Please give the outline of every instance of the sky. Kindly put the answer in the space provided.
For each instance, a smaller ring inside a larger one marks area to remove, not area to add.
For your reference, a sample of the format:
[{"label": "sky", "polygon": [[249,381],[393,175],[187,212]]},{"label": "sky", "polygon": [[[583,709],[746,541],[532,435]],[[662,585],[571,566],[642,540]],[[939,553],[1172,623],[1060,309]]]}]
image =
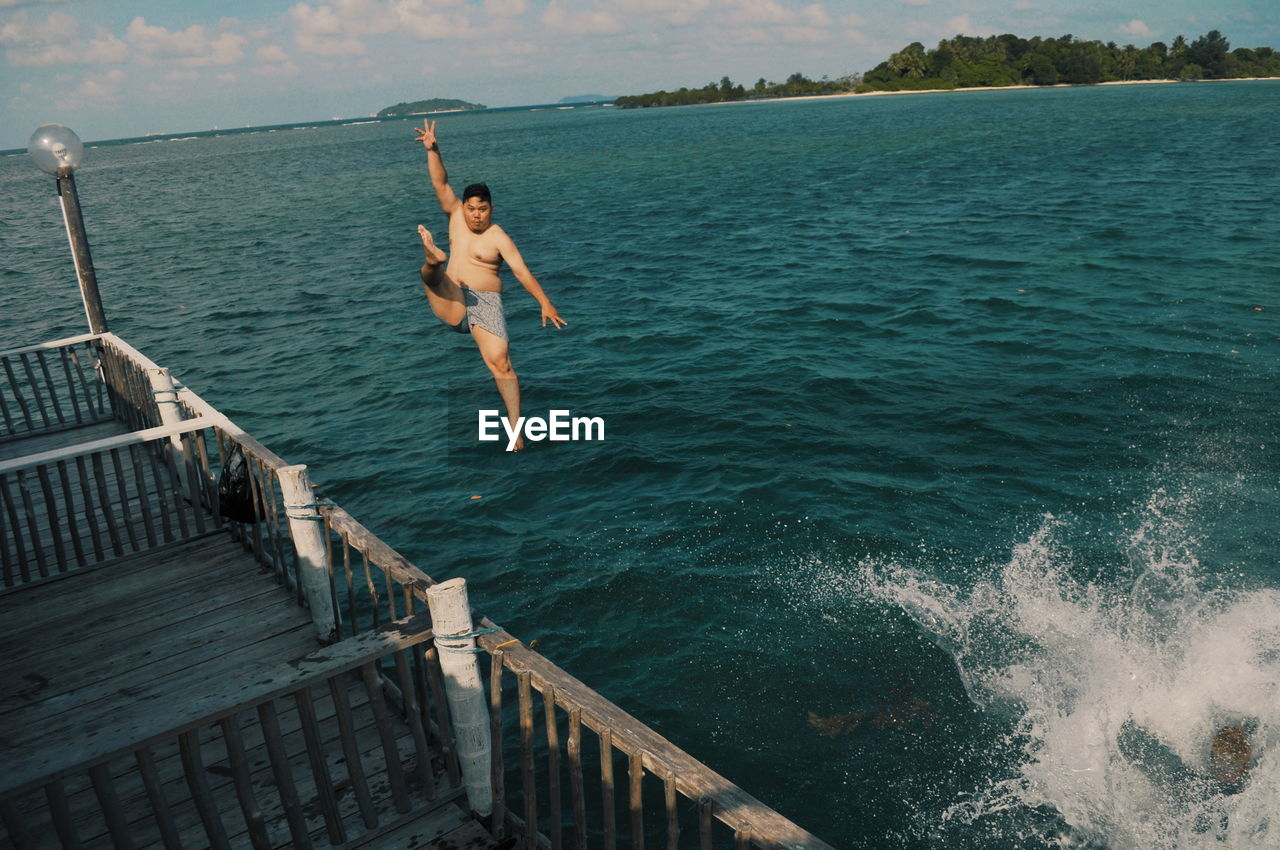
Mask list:
[{"label": "sky", "polygon": [[497,106],[540,104],[582,94],[619,95],[700,85],[727,76],[749,86],[759,78],[780,82],[796,70],[814,79],[867,71],[913,40],[930,47],[957,34],[977,35],[1062,36],[1140,45],[1220,29],[1234,46],[1280,46],[1280,4],[1272,0],[1125,0],[831,0],[350,0],[0,0],[0,149],[25,147],[32,130],[44,122],[66,123],[86,141],[173,132],[366,116],[397,102],[443,97]]}]

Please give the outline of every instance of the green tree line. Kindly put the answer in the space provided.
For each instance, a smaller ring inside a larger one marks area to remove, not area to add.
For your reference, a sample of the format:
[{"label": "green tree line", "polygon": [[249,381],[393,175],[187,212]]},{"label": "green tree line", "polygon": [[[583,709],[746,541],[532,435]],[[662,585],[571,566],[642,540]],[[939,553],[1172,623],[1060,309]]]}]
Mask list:
[{"label": "green tree line", "polygon": [[1158,41],[1146,47],[1080,40],[1072,36],[1026,39],[1010,34],[987,37],[958,36],[940,41],[937,47],[929,50],[917,41],[895,53],[866,74],[814,81],[797,72],[781,84],[760,79],[750,89],[727,78],[700,87],[619,97],[614,104],[624,108],[699,104],[762,98],[787,97],[847,92],[892,91],[1024,85],[1087,84],[1116,81],[1225,79],[1280,76],[1280,52],[1270,47],[1231,49],[1228,40],[1216,29],[1192,41],[1180,35],[1169,44]]},{"label": "green tree line", "polygon": [[700,104],[764,98],[789,97],[837,93],[851,91],[858,85],[859,78],[850,76],[832,80],[825,77],[815,82],[797,71],[781,83],[767,81],[762,77],[750,88],[734,83],[727,75],[718,83],[712,82],[700,88],[681,88],[674,92],[663,91],[620,97],[615,100],[614,105],[625,108]]},{"label": "green tree line", "polygon": [[1071,34],[1056,38],[1022,38],[1009,34],[983,38],[963,36],[942,40],[935,49],[926,49],[920,42],[911,43],[865,74],[858,91],[887,91],[1023,85],[1090,84],[1115,81],[1224,79],[1280,76],[1280,53],[1269,47],[1231,49],[1228,40],[1216,29],[1190,42],[1180,35],[1170,44],[1158,41],[1144,48],[1075,39]]}]

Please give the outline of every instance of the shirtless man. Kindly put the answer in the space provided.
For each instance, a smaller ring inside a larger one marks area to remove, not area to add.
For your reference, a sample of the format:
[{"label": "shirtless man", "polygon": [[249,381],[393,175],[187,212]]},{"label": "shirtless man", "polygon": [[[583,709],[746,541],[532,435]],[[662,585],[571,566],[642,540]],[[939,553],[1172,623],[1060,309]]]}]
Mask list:
[{"label": "shirtless man", "polygon": [[[461,201],[452,189],[438,148],[435,121],[424,121],[424,127],[414,129],[427,152],[429,176],[440,206],[449,219],[449,243],[452,256],[448,256],[434,244],[431,234],[422,224],[418,229],[426,258],[419,272],[433,313],[460,334],[470,332],[485,363],[493,375],[505,405],[511,427],[514,431],[520,415],[519,381],[509,358],[509,343],[501,298],[502,284],[498,272],[504,260],[517,279],[540,304],[543,328],[549,321],[558,329],[567,325],[524,262],[513,240],[492,219],[492,202],[488,188],[483,183],[466,186]],[[523,437],[517,437],[516,451],[523,449]]]}]

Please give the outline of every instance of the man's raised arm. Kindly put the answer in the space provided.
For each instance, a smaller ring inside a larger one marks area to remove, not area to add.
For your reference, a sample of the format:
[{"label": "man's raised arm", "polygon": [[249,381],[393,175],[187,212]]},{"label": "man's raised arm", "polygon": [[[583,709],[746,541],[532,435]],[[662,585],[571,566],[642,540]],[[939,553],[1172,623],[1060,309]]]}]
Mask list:
[{"label": "man's raised arm", "polygon": [[428,170],[432,185],[442,209],[446,215],[451,215],[459,204],[459,200],[449,184],[447,173],[438,148],[435,121],[425,120],[422,128],[414,128],[427,153]]}]

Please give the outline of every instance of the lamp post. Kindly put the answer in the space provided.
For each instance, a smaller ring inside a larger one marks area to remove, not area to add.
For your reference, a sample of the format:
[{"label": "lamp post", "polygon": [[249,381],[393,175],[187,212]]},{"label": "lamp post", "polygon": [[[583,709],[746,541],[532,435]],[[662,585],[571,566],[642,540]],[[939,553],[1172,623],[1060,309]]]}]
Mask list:
[{"label": "lamp post", "polygon": [[61,124],[44,124],[37,128],[29,139],[28,152],[34,164],[43,171],[56,177],[57,187],[90,332],[103,334],[108,330],[89,247],[73,173],[83,158],[84,146],[75,132]]}]

